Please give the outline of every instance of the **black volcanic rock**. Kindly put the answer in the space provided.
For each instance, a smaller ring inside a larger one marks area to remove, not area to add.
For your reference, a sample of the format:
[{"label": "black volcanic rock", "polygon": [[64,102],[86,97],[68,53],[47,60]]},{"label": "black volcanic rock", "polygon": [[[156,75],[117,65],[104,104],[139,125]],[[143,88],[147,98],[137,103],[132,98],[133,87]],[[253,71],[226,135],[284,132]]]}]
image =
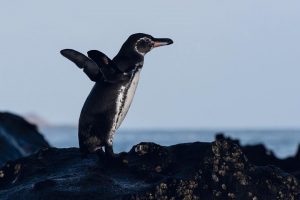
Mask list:
[{"label": "black volcanic rock", "polygon": [[[260,166],[272,165],[276,166],[285,171],[295,176],[300,180],[300,146],[298,146],[298,150],[295,156],[288,157],[284,159],[278,159],[273,152],[269,150],[262,144],[257,144],[255,145],[248,145],[241,147],[243,152],[246,156],[251,162],[252,164]],[[238,140],[233,140],[229,138],[225,138],[222,134],[216,136],[217,138],[230,140],[240,146],[240,144]]]},{"label": "black volcanic rock", "polygon": [[0,166],[2,166],[6,161],[10,160],[14,160],[21,157],[29,155],[43,148],[49,147],[49,144],[45,140],[42,135],[38,132],[36,126],[29,123],[22,118],[16,115],[10,113],[2,112],[0,114]]},{"label": "black volcanic rock", "polygon": [[244,153],[238,142],[218,136],[216,141],[211,143],[203,143],[199,142],[175,145],[167,147],[151,143],[141,143],[135,146],[127,153],[122,153],[117,161],[111,161],[92,155],[86,159],[81,159],[78,148],[59,149],[53,148],[46,149],[28,157],[9,162],[0,170],[0,199],[81,199],[130,199],[134,200],[143,199],[239,199],[247,200],[268,199],[300,199],[300,189],[298,180],[292,175],[272,165],[259,166],[252,163]]}]

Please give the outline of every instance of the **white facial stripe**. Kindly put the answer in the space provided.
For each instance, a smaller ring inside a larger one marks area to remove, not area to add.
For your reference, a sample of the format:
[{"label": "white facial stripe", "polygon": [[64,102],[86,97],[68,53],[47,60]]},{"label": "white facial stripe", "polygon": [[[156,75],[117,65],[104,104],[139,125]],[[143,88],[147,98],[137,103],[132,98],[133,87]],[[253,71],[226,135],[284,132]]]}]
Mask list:
[{"label": "white facial stripe", "polygon": [[146,53],[140,52],[137,48],[137,46],[135,46],[135,51],[141,55],[144,56],[145,54]]},{"label": "white facial stripe", "polygon": [[[139,51],[137,47],[137,44],[142,40],[148,41],[152,43],[151,39],[150,39],[147,37],[143,37],[139,39],[138,39],[135,45],[135,51],[141,55],[143,55],[144,57],[145,53]],[[153,44],[150,50],[152,50],[154,48]]]}]

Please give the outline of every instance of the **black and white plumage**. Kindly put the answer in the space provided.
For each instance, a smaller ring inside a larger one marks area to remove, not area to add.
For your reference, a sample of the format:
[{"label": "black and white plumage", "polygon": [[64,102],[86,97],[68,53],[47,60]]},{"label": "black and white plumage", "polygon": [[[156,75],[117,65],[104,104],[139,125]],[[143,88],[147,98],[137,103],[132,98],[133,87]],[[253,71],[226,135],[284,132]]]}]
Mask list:
[{"label": "black and white plumage", "polygon": [[131,104],[138,83],[141,70],[143,66],[144,59],[144,55],[154,48],[159,46],[168,45],[173,43],[172,39],[164,38],[158,39],[146,34],[138,33],[130,36],[122,46],[118,54],[111,60],[106,55],[101,52],[94,50],[88,52],[88,57],[72,49],[65,49],[61,51],[61,54],[73,62],[86,73],[86,74],[92,81],[96,82],[84,104],[80,115],[79,124],[79,144],[81,153],[84,155],[98,151],[102,153],[102,147],[105,147],[105,152],[107,156],[114,156],[112,145],[115,132],[121,124],[125,117]]}]

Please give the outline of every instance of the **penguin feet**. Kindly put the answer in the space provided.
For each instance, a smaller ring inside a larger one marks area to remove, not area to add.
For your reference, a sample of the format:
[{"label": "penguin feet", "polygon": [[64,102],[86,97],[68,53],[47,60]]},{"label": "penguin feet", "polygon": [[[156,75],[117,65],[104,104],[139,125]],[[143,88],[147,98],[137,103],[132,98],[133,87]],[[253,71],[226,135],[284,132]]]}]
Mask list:
[{"label": "penguin feet", "polygon": [[96,153],[100,160],[101,159],[105,158],[105,153],[102,148],[101,148],[97,150]]},{"label": "penguin feet", "polygon": [[118,155],[114,154],[113,149],[113,147],[108,145],[106,146],[105,147],[105,153],[107,158],[115,159],[117,156]]},{"label": "penguin feet", "polygon": [[123,164],[122,160],[122,156],[119,154],[115,154],[113,151],[113,150],[112,146],[105,146],[105,152],[101,149],[103,151],[99,152],[97,150],[97,154],[100,162],[104,163],[106,165],[112,166],[110,165],[117,166],[121,166]]},{"label": "penguin feet", "polygon": [[106,146],[105,147],[105,151],[106,159],[108,163],[109,164],[118,165],[120,161],[119,160],[119,155],[114,153],[113,151],[113,147],[108,145]]}]

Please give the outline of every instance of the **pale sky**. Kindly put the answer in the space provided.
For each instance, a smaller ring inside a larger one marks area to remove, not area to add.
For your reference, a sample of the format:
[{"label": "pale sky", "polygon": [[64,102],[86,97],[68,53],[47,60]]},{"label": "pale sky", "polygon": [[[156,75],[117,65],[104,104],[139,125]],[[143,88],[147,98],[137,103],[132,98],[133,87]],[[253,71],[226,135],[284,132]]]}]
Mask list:
[{"label": "pale sky", "polygon": [[145,61],[135,98],[122,127],[127,128],[295,128],[300,126],[300,1],[269,0],[225,1],[219,0],[195,1],[163,0],[141,1],[137,0],[125,1],[60,1],[56,0],[48,1],[2,1],[0,9],[0,109],[20,114],[36,113],[54,124],[76,124],[83,104],[93,84],[75,65],[60,55],[59,51],[67,47],[83,52],[96,48],[111,57],[115,56],[123,42],[133,33],[142,32],[158,37],[170,37],[176,42],[170,46],[155,49],[145,57]]}]

